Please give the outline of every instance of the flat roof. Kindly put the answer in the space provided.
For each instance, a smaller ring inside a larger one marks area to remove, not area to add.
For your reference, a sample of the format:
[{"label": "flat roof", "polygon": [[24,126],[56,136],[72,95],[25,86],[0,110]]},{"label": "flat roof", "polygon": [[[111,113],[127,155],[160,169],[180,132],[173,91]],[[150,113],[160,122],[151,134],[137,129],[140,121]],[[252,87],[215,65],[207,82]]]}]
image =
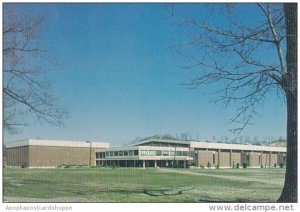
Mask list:
[{"label": "flat roof", "polygon": [[96,152],[99,151],[99,152],[116,151],[120,151],[137,150],[158,150],[175,151],[187,151],[190,149],[186,147],[169,147],[151,146],[127,146],[125,147],[115,147],[106,149],[102,149],[96,150]]},{"label": "flat roof", "polygon": [[168,143],[181,144],[190,145],[190,141],[173,140],[163,139],[146,139],[148,140],[144,140],[136,143],[134,143],[129,146],[138,146],[145,143],[152,142],[157,142]]},{"label": "flat roof", "polygon": [[[142,148],[138,145],[144,144],[150,142],[157,142],[179,144],[186,144],[190,146],[190,148],[211,149],[237,150],[252,151],[257,151],[280,152],[286,152],[286,147],[262,146],[255,145],[233,144],[221,143],[211,142],[189,141],[172,140],[156,139],[149,139],[129,146],[123,147],[115,147],[110,150],[123,150],[132,149],[134,146],[138,149],[158,149],[163,148],[158,146],[145,146]],[[89,147],[102,149],[106,149],[110,148],[110,144],[105,142],[93,141],[75,141],[53,140],[29,139],[18,141],[6,143],[6,148],[11,148],[23,146],[54,146],[77,147]],[[166,148],[172,148],[171,146],[169,147],[163,147]],[[180,147],[183,148],[185,147]]]},{"label": "flat roof", "polygon": [[22,140],[18,141],[10,142],[6,144],[6,148],[11,148],[25,146],[51,146],[70,147],[83,147],[102,148],[109,148],[110,146],[110,144],[108,143],[96,141],[75,141],[55,140],[51,140],[31,139],[25,139],[27,140]]},{"label": "flat roof", "polygon": [[236,144],[218,143],[214,142],[194,141],[187,141],[158,139],[149,139],[133,144],[132,145],[132,146],[136,146],[150,142],[172,143],[175,144],[185,144],[190,145],[190,148],[197,148],[216,149],[235,150],[256,151],[263,151],[286,152],[286,147],[263,146],[254,145]]},{"label": "flat roof", "polygon": [[194,148],[214,149],[235,150],[256,151],[260,151],[277,152],[286,152],[286,147],[282,147],[266,146],[251,145],[239,144],[233,144],[219,143],[201,142],[191,142],[191,147]]}]

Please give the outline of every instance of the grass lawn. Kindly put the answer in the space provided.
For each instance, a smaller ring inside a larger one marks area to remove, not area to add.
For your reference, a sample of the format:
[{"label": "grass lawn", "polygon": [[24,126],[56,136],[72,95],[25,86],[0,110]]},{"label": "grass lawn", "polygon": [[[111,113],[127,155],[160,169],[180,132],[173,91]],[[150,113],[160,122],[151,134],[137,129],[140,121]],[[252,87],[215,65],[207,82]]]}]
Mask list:
[{"label": "grass lawn", "polygon": [[283,187],[284,179],[285,169],[274,168],[260,169],[228,169],[208,170],[194,169],[196,170],[172,169],[157,169],[151,168],[147,169],[131,168],[61,168],[51,169],[5,168],[3,171],[3,179],[4,201],[13,202],[229,202],[275,202],[279,196]]}]

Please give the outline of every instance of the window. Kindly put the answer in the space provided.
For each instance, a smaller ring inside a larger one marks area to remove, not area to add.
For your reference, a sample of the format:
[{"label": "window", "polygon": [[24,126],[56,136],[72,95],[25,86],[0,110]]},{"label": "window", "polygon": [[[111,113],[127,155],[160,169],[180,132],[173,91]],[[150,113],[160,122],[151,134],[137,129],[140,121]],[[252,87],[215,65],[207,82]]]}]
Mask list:
[{"label": "window", "polygon": [[165,151],[165,150],[162,152],[163,156],[169,156],[169,151]]},{"label": "window", "polygon": [[153,150],[149,150],[148,152],[149,156],[155,156],[155,151]]},{"label": "window", "polygon": [[216,156],[215,152],[214,154],[213,152],[213,164],[215,164]]},{"label": "window", "polygon": [[182,156],[182,151],[176,151],[176,156]]},{"label": "window", "polygon": [[99,159],[100,157],[100,153],[96,153],[96,159]]},{"label": "window", "polygon": [[128,156],[128,151],[124,151],[124,156]]},{"label": "window", "polygon": [[123,156],[124,151],[123,153],[123,151],[119,151],[119,156]]},{"label": "window", "polygon": [[162,151],[160,150],[156,150],[156,156],[161,156],[162,155]]},{"label": "window", "polygon": [[133,150],[129,150],[128,152],[129,156],[133,156],[134,155],[134,151]]},{"label": "window", "polygon": [[118,156],[118,151],[114,151],[114,156]]},{"label": "window", "polygon": [[138,150],[134,150],[134,156],[138,156],[139,154],[138,155]]},{"label": "window", "polygon": [[188,156],[188,152],[187,151],[183,151],[183,156]]},{"label": "window", "polygon": [[105,158],[105,152],[100,152],[96,153],[96,159],[103,158]]},{"label": "window", "polygon": [[170,156],[174,156],[175,155],[175,151],[170,151]]},{"label": "window", "polygon": [[105,157],[110,157],[110,152],[105,152]]},{"label": "window", "polygon": [[153,150],[141,150],[140,153],[142,156],[155,156],[155,151]]}]

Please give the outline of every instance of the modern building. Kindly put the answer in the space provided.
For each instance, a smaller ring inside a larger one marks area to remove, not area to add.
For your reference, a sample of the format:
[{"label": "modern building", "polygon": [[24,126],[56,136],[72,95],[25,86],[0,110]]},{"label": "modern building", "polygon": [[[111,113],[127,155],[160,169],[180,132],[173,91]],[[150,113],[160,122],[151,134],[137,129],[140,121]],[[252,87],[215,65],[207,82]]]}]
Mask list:
[{"label": "modern building", "polygon": [[105,150],[96,150],[96,165],[99,166],[113,165],[125,167],[161,167],[172,167],[176,164],[176,167],[185,167],[193,161],[193,157],[190,156],[189,148],[183,147],[176,147],[154,146],[130,146],[132,147],[117,148],[113,148]]},{"label": "modern building", "polygon": [[74,165],[91,166],[95,166],[95,151],[109,148],[109,144],[101,142],[79,141],[46,140],[29,139],[20,141],[12,142],[6,144],[6,154],[7,166],[14,166],[37,167],[56,167],[62,165]]},{"label": "modern building", "polygon": [[259,167],[275,167],[285,165],[286,161],[286,147],[280,147],[234,144],[216,143],[208,142],[188,141],[149,139],[130,146],[119,148],[113,148],[98,150],[96,150],[96,165],[99,166],[113,165],[129,167],[182,167],[192,166],[197,167],[221,167]]},{"label": "modern building", "polygon": [[232,167],[274,167],[286,165],[286,147],[280,147],[249,145],[232,144],[205,142],[152,139],[148,139],[132,145],[124,147],[116,147],[110,148],[109,143],[84,141],[79,142],[71,141],[61,141],[39,140],[31,139],[27,140],[8,143],[6,149],[7,166],[45,167],[54,167],[62,165],[110,166],[133,167],[186,167],[190,166],[197,167],[227,168]]}]

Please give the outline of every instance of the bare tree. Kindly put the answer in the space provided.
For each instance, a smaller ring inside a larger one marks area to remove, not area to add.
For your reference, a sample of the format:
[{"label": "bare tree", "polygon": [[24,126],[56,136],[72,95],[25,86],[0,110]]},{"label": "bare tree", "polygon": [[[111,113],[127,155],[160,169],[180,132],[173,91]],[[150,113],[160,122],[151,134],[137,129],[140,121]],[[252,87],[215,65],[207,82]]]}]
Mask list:
[{"label": "bare tree", "polygon": [[227,136],[225,136],[225,143],[228,143],[229,139],[229,137]]},{"label": "bare tree", "polygon": [[214,136],[212,136],[212,140],[215,142],[216,141],[216,137]]},{"label": "bare tree", "polygon": [[64,110],[60,107],[56,106],[56,99],[50,92],[50,81],[43,78],[43,74],[39,63],[45,53],[40,46],[39,37],[43,21],[43,17],[37,16],[25,16],[15,11],[12,5],[4,4],[3,9],[3,128],[12,134],[17,132],[18,126],[22,125],[26,125],[30,123],[27,115],[31,115],[37,120],[53,124],[62,124],[62,118],[65,114]]},{"label": "bare tree", "polygon": [[180,135],[180,139],[184,141],[187,141],[188,139],[188,133],[181,133]]},{"label": "bare tree", "polygon": [[[220,26],[215,23],[209,23],[206,21],[196,21],[190,18],[183,17],[183,23],[196,34],[191,39],[187,46],[174,47],[175,52],[188,59],[191,63],[183,68],[190,69],[200,68],[198,76],[192,79],[187,85],[196,88],[200,86],[209,85],[218,83],[218,87],[222,86],[224,87],[216,92],[217,95],[216,102],[222,102],[227,106],[236,106],[236,113],[232,120],[233,123],[237,123],[239,126],[231,130],[238,135],[247,125],[251,124],[252,119],[257,113],[256,107],[266,99],[267,95],[285,96],[287,108],[287,164],[284,188],[281,196],[278,201],[283,202],[297,202],[297,4],[257,4],[257,10],[260,11],[262,19],[257,22],[249,23],[237,20],[233,17],[229,16],[226,24]],[[265,52],[266,50],[275,55],[271,60],[262,56],[261,52]],[[224,5],[229,10],[235,10],[238,5]]]}]

